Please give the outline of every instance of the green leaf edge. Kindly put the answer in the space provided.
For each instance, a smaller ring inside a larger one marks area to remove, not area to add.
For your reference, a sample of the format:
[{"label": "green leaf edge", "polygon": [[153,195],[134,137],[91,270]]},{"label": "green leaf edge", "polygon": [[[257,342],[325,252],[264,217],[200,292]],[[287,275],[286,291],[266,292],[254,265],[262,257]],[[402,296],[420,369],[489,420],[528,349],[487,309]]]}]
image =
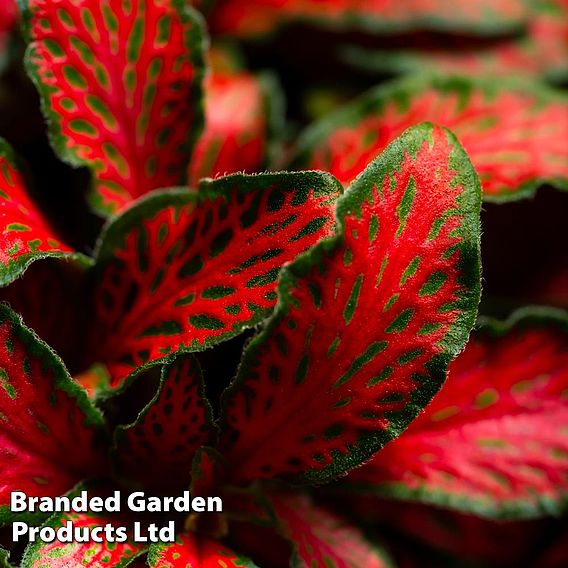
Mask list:
[{"label": "green leaf edge", "polygon": [[[293,168],[304,167],[309,161],[311,150],[340,126],[346,124],[356,124],[365,117],[374,114],[379,117],[387,103],[393,101],[403,108],[407,105],[407,101],[429,87],[433,88],[443,93],[457,92],[463,102],[476,89],[482,90],[483,95],[490,98],[505,92],[518,91],[531,94],[539,99],[539,103],[557,102],[566,104],[568,110],[568,96],[562,91],[537,81],[524,78],[499,77],[498,81],[490,77],[477,77],[454,75],[444,75],[429,71],[395,79],[389,82],[373,88],[331,114],[307,127],[299,136],[293,156],[289,165]],[[514,191],[490,196],[482,194],[483,201],[494,203],[505,203],[533,197],[541,186],[548,184],[559,190],[568,191],[568,178],[556,177],[537,177],[524,182]]]},{"label": "green leaf edge", "polygon": [[[181,360],[186,357],[190,358],[198,373],[198,394],[204,404],[206,417],[205,418],[205,424],[210,428],[212,439],[217,429],[214,419],[213,409],[209,401],[206,396],[204,379],[202,370],[196,357],[191,354],[181,354],[168,364],[162,366],[159,385],[155,394],[151,400],[144,407],[138,414],[137,418],[132,423],[117,426],[113,435],[113,442],[110,454],[111,462],[115,475],[119,475],[119,457],[126,438],[127,431],[139,425],[143,420],[154,405],[158,400],[165,386],[168,374],[172,368],[181,363]],[[197,424],[193,426],[197,429],[201,425]]]},{"label": "green leaf edge", "polygon": [[[206,178],[201,180],[198,191],[185,187],[170,188],[148,194],[137,199],[118,215],[108,220],[100,235],[95,248],[92,270],[95,276],[100,272],[106,259],[112,257],[112,251],[123,235],[133,228],[141,226],[141,221],[151,217],[161,209],[171,206],[181,206],[192,203],[197,207],[203,202],[229,196],[236,190],[243,194],[254,191],[261,191],[275,184],[281,184],[283,188],[298,191],[312,189],[317,196],[328,195],[332,198],[336,198],[343,193],[343,188],[333,176],[325,172],[317,171],[302,171],[298,172],[277,172],[250,174],[237,173],[214,179]],[[184,346],[160,358],[142,365],[130,373],[118,388],[102,388],[97,393],[97,400],[107,399],[120,393],[140,374],[156,365],[171,364],[178,355],[185,353],[193,353],[205,350],[233,338],[267,318],[272,311],[258,310],[250,320],[244,322],[236,329],[199,344]]]},{"label": "green leaf edge", "polygon": [[[393,500],[408,502],[416,502],[474,515],[485,518],[503,521],[537,519],[549,516],[561,516],[568,509],[568,490],[564,490],[564,496],[558,502],[553,499],[539,497],[538,502],[529,504],[520,500],[512,501],[506,503],[484,499],[469,499],[463,496],[458,496],[441,491],[435,491],[425,488],[410,489],[400,482],[380,484],[375,484],[340,482],[331,490],[355,492]],[[483,317],[479,317],[476,329],[477,333],[495,339],[502,337],[515,329],[521,329],[529,327],[543,327],[549,329],[552,325],[568,337],[568,311],[557,308],[538,306],[527,306],[516,310],[505,320]]]},{"label": "green leaf edge", "polygon": [[[449,130],[442,127],[454,149],[449,158],[451,164],[457,163],[459,173],[455,179],[462,182],[464,189],[460,199],[471,212],[465,214],[459,234],[465,236],[458,249],[462,254],[463,272],[459,281],[467,291],[456,304],[464,310],[439,343],[443,350],[431,362],[429,370],[433,377],[415,391],[413,397],[415,405],[402,422],[399,415],[390,429],[368,434],[347,454],[338,455],[333,463],[320,470],[313,469],[293,477],[290,481],[295,484],[321,485],[329,482],[368,460],[388,442],[397,437],[429,402],[441,387],[445,379],[448,365],[464,347],[474,323],[481,294],[480,235],[481,190],[477,175],[467,155],[456,138]],[[343,219],[349,212],[358,210],[374,184],[375,174],[395,169],[403,158],[405,152],[415,153],[422,145],[430,140],[434,124],[423,123],[409,129],[388,145],[385,149],[353,182],[338,201],[336,211],[337,234],[322,241],[287,265],[281,272],[278,287],[279,300],[275,311],[264,327],[248,344],[243,354],[236,377],[222,395],[220,426],[222,431],[229,399],[233,393],[237,391],[248,372],[261,346],[281,320],[285,318],[291,306],[291,292],[297,279],[309,273],[311,269],[321,264],[325,258],[343,243]],[[361,195],[356,195],[360,188]]]},{"label": "green leaf edge", "polygon": [[[104,205],[101,197],[96,191],[94,183],[94,164],[90,162],[77,157],[73,151],[66,148],[65,143],[66,139],[61,130],[59,118],[59,114],[52,109],[49,100],[50,90],[41,80],[37,67],[33,64],[31,55],[34,49],[31,33],[31,24],[33,17],[33,8],[29,5],[35,0],[17,0],[20,9],[22,33],[27,45],[24,57],[24,68],[39,93],[41,110],[48,126],[48,138],[51,146],[57,155],[66,163],[75,168],[85,166],[91,171],[91,181],[88,199],[90,204],[97,212],[106,217],[116,214],[114,208]],[[183,0],[169,0],[173,9],[179,13],[181,21],[185,24],[191,24],[191,32],[186,32],[185,45],[188,50],[190,60],[195,70],[195,74],[188,102],[195,110],[192,126],[189,130],[186,145],[186,166],[189,162],[195,145],[203,130],[204,125],[203,80],[206,70],[205,58],[204,54],[209,44],[205,23],[202,15],[196,10]],[[187,168],[183,168],[183,174],[180,180],[182,184],[186,182]]]},{"label": "green leaf edge", "polygon": [[[90,258],[81,253],[77,252],[47,251],[40,251],[26,253],[18,257],[0,265],[0,287],[6,286],[18,278],[22,276],[27,269],[34,261],[46,258],[53,258],[71,261],[76,263],[85,268],[89,266],[92,262]],[[4,157],[13,168],[21,174],[22,169],[19,160],[10,144],[4,139],[0,137],[0,156]]]},{"label": "green leaf edge", "polygon": [[[54,386],[67,394],[72,398],[75,399],[79,408],[84,414],[86,418],[84,424],[99,430],[101,435],[106,435],[107,431],[106,423],[102,414],[90,401],[86,392],[81,386],[72,379],[59,356],[29,328],[25,326],[21,317],[10,309],[6,304],[0,303],[0,324],[7,322],[12,324],[12,333],[29,348],[28,353],[41,360],[44,368],[53,370]],[[42,513],[16,514],[11,513],[9,505],[0,506],[0,526],[15,520],[27,522],[33,522],[46,516]]]}]

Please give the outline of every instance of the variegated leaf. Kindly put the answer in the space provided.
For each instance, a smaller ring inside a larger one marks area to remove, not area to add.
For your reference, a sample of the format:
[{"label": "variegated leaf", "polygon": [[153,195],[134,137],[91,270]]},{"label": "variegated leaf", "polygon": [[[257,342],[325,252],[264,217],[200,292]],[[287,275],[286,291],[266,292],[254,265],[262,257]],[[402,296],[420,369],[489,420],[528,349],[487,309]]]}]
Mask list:
[{"label": "variegated leaf", "polygon": [[125,377],[142,365],[152,363],[177,350],[198,351],[234,336],[269,315],[276,302],[276,282],[281,266],[333,232],[333,204],[341,189],[336,180],[327,174],[313,172],[294,174],[235,175],[204,183],[198,192],[179,190],[150,197],[124,213],[107,228],[97,255],[94,321],[90,340],[93,362],[106,363],[112,375],[111,388],[120,385]]},{"label": "variegated leaf", "polygon": [[286,269],[281,278],[279,308],[265,329],[247,347],[236,380],[225,395],[220,447],[231,466],[228,476],[239,484],[282,475],[313,484],[328,481],[363,462],[390,440],[396,437],[427,403],[444,382],[447,364],[461,350],[474,320],[479,294],[479,186],[474,170],[455,138],[443,129],[426,124],[408,130],[356,179],[337,206],[341,233],[333,241],[325,242]]},{"label": "variegated leaf", "polygon": [[105,213],[115,212],[137,197],[157,188],[174,186],[184,181],[191,143],[198,135],[202,127],[201,84],[203,69],[203,35],[200,17],[181,0],[102,0],[25,0],[24,17],[30,44],[26,56],[27,68],[42,97],[43,108],[50,125],[51,141],[60,156],[72,165],[89,167],[94,179],[93,204]]},{"label": "variegated leaf", "polygon": [[[66,492],[84,477],[95,477],[106,470],[106,457],[102,443],[105,438],[102,416],[88,401],[85,393],[71,379],[57,356],[29,330],[22,323],[19,317],[5,306],[0,306],[0,429],[2,482],[0,486],[0,523],[17,516],[9,510],[10,495],[11,491],[23,491],[30,496],[56,496]],[[18,520],[24,520],[33,514],[18,514]]]},{"label": "variegated leaf", "polygon": [[351,105],[311,127],[299,144],[295,167],[321,168],[333,174],[344,184],[350,183],[367,163],[377,155],[393,139],[412,124],[426,120],[446,126],[454,132],[468,153],[480,177],[485,198],[495,200],[517,199],[532,194],[538,186],[546,182],[568,190],[568,145],[564,142],[568,137],[568,98],[558,91],[520,81],[514,82],[431,77],[399,81],[373,90]]},{"label": "variegated leaf", "polygon": [[71,255],[72,249],[59,240],[55,232],[30,198],[27,191],[24,180],[17,165],[13,152],[6,142],[0,139],[0,285],[6,285],[22,274],[30,263],[37,259],[48,256],[61,257]]},{"label": "variegated leaf", "polygon": [[389,445],[368,464],[350,474],[347,480],[361,485],[362,489],[397,497],[435,503],[490,516],[530,516],[554,513],[564,510],[568,493],[568,411],[566,400],[568,389],[568,319],[566,315],[529,312],[504,325],[488,324],[469,342],[465,350],[451,366],[447,384],[426,410],[401,437]]}]

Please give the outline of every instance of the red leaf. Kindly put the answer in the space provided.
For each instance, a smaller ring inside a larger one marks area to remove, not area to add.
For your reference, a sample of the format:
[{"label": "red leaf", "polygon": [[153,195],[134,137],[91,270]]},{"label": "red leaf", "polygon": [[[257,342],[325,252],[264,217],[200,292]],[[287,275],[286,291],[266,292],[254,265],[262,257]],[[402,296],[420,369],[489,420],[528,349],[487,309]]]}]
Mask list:
[{"label": "red leaf", "polygon": [[404,29],[411,27],[473,31],[505,30],[526,20],[528,11],[524,3],[513,0],[464,0],[460,2],[449,2],[442,0],[435,2],[426,2],[422,0],[401,1],[337,0],[225,0],[216,4],[212,17],[212,27],[216,32],[242,36],[254,36],[270,33],[282,25],[295,21],[308,21],[336,28],[340,26],[347,28],[357,26],[367,30],[390,31],[397,27]]},{"label": "red leaf", "polygon": [[[72,567],[99,568],[105,566],[109,568],[122,568],[130,564],[137,556],[143,552],[143,547],[129,539],[125,542],[111,541],[106,538],[104,527],[109,525],[115,529],[120,526],[126,526],[115,518],[92,513],[62,513],[53,515],[44,525],[56,530],[70,522],[75,529],[91,531],[97,527],[103,527],[103,531],[98,531],[95,535],[97,539],[103,539],[100,543],[92,539],[81,542],[62,542],[57,539],[49,543],[45,543],[38,539],[28,546],[22,560],[21,568],[68,568]],[[113,529],[113,539],[117,539],[118,534]]]},{"label": "red leaf", "polygon": [[450,128],[463,144],[479,174],[485,197],[499,199],[525,197],[546,181],[568,190],[568,145],[564,142],[568,137],[568,99],[547,88],[530,86],[519,82],[508,85],[492,80],[473,80],[461,78],[429,78],[405,80],[373,90],[357,102],[311,128],[300,144],[296,166],[300,168],[308,167],[328,171],[345,184],[351,182],[368,161],[373,158],[394,138],[411,125],[426,119]]},{"label": "red leaf", "polygon": [[481,48],[478,41],[465,42],[456,44],[455,37],[435,36],[421,49],[411,43],[404,50],[369,50],[357,47],[351,47],[346,50],[345,57],[353,66],[366,69],[366,71],[421,71],[426,68],[462,76],[483,76],[492,75],[502,78],[505,74],[516,78],[520,75],[541,76],[557,81],[568,73],[568,2],[564,0],[549,0],[545,2],[530,3],[531,15],[526,25],[526,34],[505,38],[499,38],[489,43],[486,39]]},{"label": "red leaf", "polygon": [[159,544],[151,546],[148,555],[148,565],[152,568],[177,568],[181,566],[188,566],[192,568],[256,568],[251,561],[236,553],[217,541],[192,533],[178,535],[176,544]]},{"label": "red leaf", "polygon": [[280,534],[291,542],[293,551],[290,565],[295,568],[318,566],[332,566],[336,568],[384,568],[390,565],[384,554],[366,542],[362,533],[348,522],[324,509],[313,505],[309,497],[299,494],[282,494],[274,496],[271,500]]},{"label": "red leaf", "polygon": [[504,326],[488,326],[471,340],[463,354],[452,364],[448,383],[427,409],[398,440],[389,445],[367,465],[352,472],[348,480],[365,485],[368,489],[405,498],[437,503],[486,515],[530,515],[555,512],[564,507],[568,488],[568,440],[566,433],[568,414],[565,398],[568,387],[568,325],[566,316],[556,318],[536,315],[523,317]]},{"label": "red leaf", "polygon": [[60,241],[29,197],[22,177],[16,165],[12,149],[0,139],[0,286],[7,284],[19,276],[33,260],[47,256],[62,256],[71,252],[70,248]]},{"label": "red leaf", "polygon": [[0,468],[3,472],[0,487],[0,523],[8,520],[11,515],[8,508],[11,491],[22,491],[31,496],[55,496],[64,493],[84,477],[97,476],[105,467],[105,458],[101,444],[103,432],[102,417],[88,401],[85,394],[70,378],[61,362],[49,348],[35,337],[7,307],[0,305],[0,448]]},{"label": "red leaf", "polygon": [[140,365],[156,361],[174,350],[198,351],[229,338],[254,325],[269,314],[276,301],[276,282],[280,267],[330,233],[333,226],[332,203],[341,189],[332,177],[322,173],[296,174],[236,175],[203,184],[199,192],[180,190],[148,199],[131,209],[108,227],[98,254],[99,280],[95,291],[96,319],[91,345],[96,346],[95,359],[108,365],[113,375],[113,387]]},{"label": "red leaf", "polygon": [[212,412],[205,397],[202,375],[197,360],[188,354],[162,369],[160,386],[154,398],[143,410],[132,425],[119,427],[116,433],[115,457],[117,461],[119,475],[123,478],[138,482],[140,486],[179,489],[189,484],[193,458],[198,448],[210,442],[213,433]]},{"label": "red leaf", "polygon": [[274,105],[274,86],[264,77],[258,78],[245,71],[214,71],[205,80],[205,126],[204,131],[196,146],[191,162],[188,176],[191,185],[196,185],[201,178],[218,176],[239,171],[250,173],[260,171],[265,163],[268,149],[268,138],[273,128],[270,105]]},{"label": "red leaf", "polygon": [[284,475],[306,482],[319,483],[331,480],[365,460],[402,431],[441,386],[448,363],[463,346],[474,319],[479,296],[478,235],[479,188],[471,164],[451,133],[427,124],[409,130],[361,174],[338,204],[338,216],[344,232],[333,241],[323,244],[288,268],[281,277],[279,308],[265,331],[248,345],[236,380],[225,397],[220,449],[230,464],[232,481],[244,482]]},{"label": "red leaf", "polygon": [[71,3],[64,0],[28,0],[25,16],[30,43],[27,54],[27,67],[41,94],[45,111],[50,123],[52,143],[62,158],[72,165],[85,165],[91,168],[95,181],[94,205],[106,212],[115,212],[133,199],[154,189],[176,185],[184,180],[190,143],[201,129],[202,118],[200,107],[203,41],[200,20],[191,9],[178,0],[137,0],[127,3],[120,0],[79,0]]}]

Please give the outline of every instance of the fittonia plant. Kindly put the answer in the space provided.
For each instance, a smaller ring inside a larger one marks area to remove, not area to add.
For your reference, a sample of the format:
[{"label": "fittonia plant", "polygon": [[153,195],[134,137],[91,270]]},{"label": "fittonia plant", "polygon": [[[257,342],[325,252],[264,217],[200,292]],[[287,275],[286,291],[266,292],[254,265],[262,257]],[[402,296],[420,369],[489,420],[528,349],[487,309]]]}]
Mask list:
[{"label": "fittonia plant", "polygon": [[[14,515],[8,508],[10,491],[21,490],[32,496],[56,496],[86,488],[101,495],[119,488],[174,495],[190,487],[193,496],[221,495],[224,513],[179,519],[176,544],[31,542],[21,557],[21,567],[96,566],[333,566],[351,568],[392,566],[380,540],[359,526],[358,514],[344,505],[360,495],[432,504],[489,517],[527,517],[562,512],[568,483],[567,318],[562,311],[526,309],[505,322],[484,320],[468,343],[480,296],[480,177],[488,199],[522,198],[544,180],[566,187],[566,149],[559,141],[565,131],[566,100],[550,91],[461,79],[404,81],[378,91],[306,133],[295,149],[292,167],[319,170],[221,175],[234,170],[258,171],[269,165],[278,101],[263,81],[237,67],[222,51],[208,52],[202,18],[182,1],[31,0],[22,4],[27,70],[39,89],[53,148],[65,162],[91,170],[91,203],[107,220],[92,254],[66,245],[35,202],[17,158],[5,142],[0,155],[1,267],[2,299],[10,304],[0,307],[0,465],[0,520],[60,526],[70,519],[77,526],[120,524],[126,519],[108,514]],[[202,372],[209,362],[227,357],[227,344],[243,350],[238,370],[217,361],[215,374]],[[424,118],[453,128],[471,154],[473,166],[454,133]],[[165,522],[163,514],[142,520]],[[500,130],[498,149],[492,133]]]}]

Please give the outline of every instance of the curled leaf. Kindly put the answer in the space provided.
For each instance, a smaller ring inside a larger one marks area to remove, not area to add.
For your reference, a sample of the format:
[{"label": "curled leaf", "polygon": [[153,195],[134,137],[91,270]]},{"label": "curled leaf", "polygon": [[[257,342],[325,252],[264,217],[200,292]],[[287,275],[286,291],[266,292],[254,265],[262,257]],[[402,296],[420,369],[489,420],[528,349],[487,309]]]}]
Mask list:
[{"label": "curled leaf", "polygon": [[320,245],[288,267],[281,276],[279,307],[264,331],[247,346],[236,380],[225,395],[219,448],[232,466],[229,475],[234,482],[245,483],[258,479],[284,476],[308,483],[324,483],[358,465],[399,434],[435,394],[444,381],[447,365],[463,346],[473,322],[479,297],[479,186],[473,168],[454,137],[441,128],[426,124],[408,130],[357,178],[338,204],[339,236]]},{"label": "curled leaf", "polygon": [[235,175],[204,183],[198,192],[179,190],[152,196],[133,207],[107,227],[97,254],[94,321],[92,339],[94,362],[106,363],[112,375],[111,388],[118,386],[131,373],[142,365],[153,363],[175,351],[199,351],[236,335],[269,315],[276,302],[276,284],[281,266],[332,232],[334,221],[332,211],[334,201],[340,191],[337,181],[327,174],[312,172],[253,175]]},{"label": "curled leaf", "polygon": [[197,449],[210,441],[214,428],[212,424],[212,413],[205,396],[202,374],[196,359],[189,354],[179,358],[173,363],[163,368],[159,389],[152,401],[143,409],[134,423],[128,426],[120,426],[115,435],[116,442],[114,452],[119,475],[146,487],[155,487],[163,489],[169,487],[178,489],[188,485],[193,459]]}]

